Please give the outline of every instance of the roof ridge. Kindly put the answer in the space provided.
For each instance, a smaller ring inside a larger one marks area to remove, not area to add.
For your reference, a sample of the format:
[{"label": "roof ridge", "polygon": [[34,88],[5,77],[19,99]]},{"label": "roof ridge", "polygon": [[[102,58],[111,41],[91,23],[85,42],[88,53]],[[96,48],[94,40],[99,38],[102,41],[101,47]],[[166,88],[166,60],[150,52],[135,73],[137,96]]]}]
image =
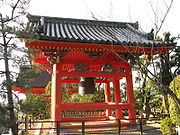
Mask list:
[{"label": "roof ridge", "polygon": [[137,22],[134,23],[130,22],[124,22],[108,21],[96,20],[84,19],[68,18],[56,17],[44,16],[34,15],[28,14],[28,16],[27,16],[30,22],[32,21],[33,22],[40,22],[40,19],[43,18],[44,18],[44,21],[47,22],[51,23],[53,22],[57,22],[61,21],[65,23],[76,24],[80,24],[84,25],[83,24],[95,25],[99,25],[108,26],[106,27],[110,26],[112,27],[113,26],[122,27],[126,28],[127,26],[127,24],[131,26],[136,29],[138,29],[139,26]]}]

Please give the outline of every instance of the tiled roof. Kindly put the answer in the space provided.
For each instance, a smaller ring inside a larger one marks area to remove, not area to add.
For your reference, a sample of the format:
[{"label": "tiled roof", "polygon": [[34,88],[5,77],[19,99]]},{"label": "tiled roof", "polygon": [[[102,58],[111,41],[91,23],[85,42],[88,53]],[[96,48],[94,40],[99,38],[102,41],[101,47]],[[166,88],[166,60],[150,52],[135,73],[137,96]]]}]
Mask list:
[{"label": "tiled roof", "polygon": [[[49,72],[41,71],[43,72],[38,73],[40,74],[34,75],[33,74],[33,78],[26,78],[31,80],[29,80],[29,83],[28,81],[26,85],[29,87],[27,88],[45,88],[47,85],[51,80],[51,74],[47,73]],[[24,74],[25,76],[29,74],[31,72],[27,72],[32,69],[28,66],[24,66],[20,68],[20,72],[16,81],[16,87],[21,87],[21,86],[23,82],[21,82],[22,78],[23,80]]]},{"label": "tiled roof", "polygon": [[[43,16],[37,16],[29,15],[28,17],[29,21],[29,25],[34,27],[34,26],[39,28],[38,35],[39,33],[39,39],[42,40],[56,41],[67,42],[90,43],[101,44],[105,44],[126,45],[133,45],[152,46],[159,46],[166,45],[165,43],[158,41],[150,40],[149,34],[145,33],[142,32],[138,30],[138,23],[112,22],[105,21],[89,20],[78,19],[64,18],[49,17]],[[167,45],[172,45],[168,43]]]},{"label": "tiled roof", "polygon": [[33,81],[29,82],[29,84],[28,85],[32,88],[45,88],[47,85],[51,80],[51,75],[47,72],[41,72],[38,76],[33,79]]}]

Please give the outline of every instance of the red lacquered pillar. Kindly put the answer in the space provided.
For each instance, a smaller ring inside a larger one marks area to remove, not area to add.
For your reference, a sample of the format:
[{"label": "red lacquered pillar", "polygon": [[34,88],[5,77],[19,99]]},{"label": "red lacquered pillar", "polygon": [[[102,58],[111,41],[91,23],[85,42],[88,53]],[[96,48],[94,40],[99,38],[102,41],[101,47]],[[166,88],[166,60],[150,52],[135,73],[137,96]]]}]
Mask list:
[{"label": "red lacquered pillar", "polygon": [[[134,95],[133,88],[132,75],[132,71],[130,70],[132,70],[131,66],[128,66],[126,69],[126,76],[127,90],[127,98],[129,106],[128,112],[129,118],[130,119],[135,119],[136,118],[135,107]],[[131,120],[130,122],[135,122],[135,120]]]},{"label": "red lacquered pillar", "polygon": [[61,119],[61,110],[60,106],[62,97],[62,80],[60,75],[61,71],[61,67],[62,67],[60,63],[56,63],[58,64],[54,64],[53,67],[52,82],[51,98],[51,117],[53,121],[60,121]]},{"label": "red lacquered pillar", "polygon": [[[105,102],[107,103],[111,102],[110,88],[110,84],[111,83],[107,82],[105,84]],[[106,112],[106,116],[108,116],[108,117],[112,115],[112,111],[109,109],[107,109]]]},{"label": "red lacquered pillar", "polygon": [[[120,84],[118,79],[116,78],[114,78],[113,81],[115,96],[115,104],[118,105],[119,105],[120,101],[121,103],[120,89]],[[121,108],[117,107],[115,110],[116,119],[118,119],[122,118],[122,113]]]}]

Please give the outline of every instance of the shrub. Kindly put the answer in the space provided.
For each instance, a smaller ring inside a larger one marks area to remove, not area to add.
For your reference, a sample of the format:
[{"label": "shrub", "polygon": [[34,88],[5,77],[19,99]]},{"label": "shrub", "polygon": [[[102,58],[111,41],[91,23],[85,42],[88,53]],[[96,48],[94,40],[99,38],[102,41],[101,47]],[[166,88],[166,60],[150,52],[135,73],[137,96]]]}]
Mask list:
[{"label": "shrub", "polygon": [[[175,103],[171,97],[169,97],[169,108],[170,116],[172,120],[173,123],[177,125],[175,126],[180,126],[180,110],[179,106]],[[179,99],[180,97],[180,75],[179,75],[174,78],[174,79],[170,84],[170,89],[176,94]]]},{"label": "shrub", "polygon": [[173,124],[171,119],[168,117],[167,117],[164,119],[163,120],[160,125],[160,129],[161,129],[163,135],[174,135],[175,133],[175,124]]}]

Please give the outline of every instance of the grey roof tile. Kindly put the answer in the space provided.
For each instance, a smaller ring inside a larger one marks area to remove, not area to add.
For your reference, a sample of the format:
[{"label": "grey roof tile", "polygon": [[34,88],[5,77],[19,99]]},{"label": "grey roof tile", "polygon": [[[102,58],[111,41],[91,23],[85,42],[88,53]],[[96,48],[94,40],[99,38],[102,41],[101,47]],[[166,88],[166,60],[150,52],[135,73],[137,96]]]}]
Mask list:
[{"label": "grey roof tile", "polygon": [[[59,41],[89,43],[106,44],[127,45],[136,45],[149,46],[153,44],[154,46],[167,45],[172,45],[172,43],[168,43],[166,44],[162,42],[151,40],[148,39],[148,34],[146,33],[141,32],[138,28],[138,24],[136,23],[110,22],[106,21],[88,20],[79,19],[61,18],[38,16],[28,15],[29,21],[29,25],[35,27],[39,26],[41,23],[43,28],[43,33],[40,34],[40,40],[50,40]],[[43,22],[40,21],[43,20]]]},{"label": "grey roof tile", "polygon": [[47,72],[41,72],[40,75],[36,76],[38,77],[33,78],[34,80],[30,82],[29,81],[29,86],[32,88],[45,88],[49,82],[50,80],[51,82],[51,75]]}]

